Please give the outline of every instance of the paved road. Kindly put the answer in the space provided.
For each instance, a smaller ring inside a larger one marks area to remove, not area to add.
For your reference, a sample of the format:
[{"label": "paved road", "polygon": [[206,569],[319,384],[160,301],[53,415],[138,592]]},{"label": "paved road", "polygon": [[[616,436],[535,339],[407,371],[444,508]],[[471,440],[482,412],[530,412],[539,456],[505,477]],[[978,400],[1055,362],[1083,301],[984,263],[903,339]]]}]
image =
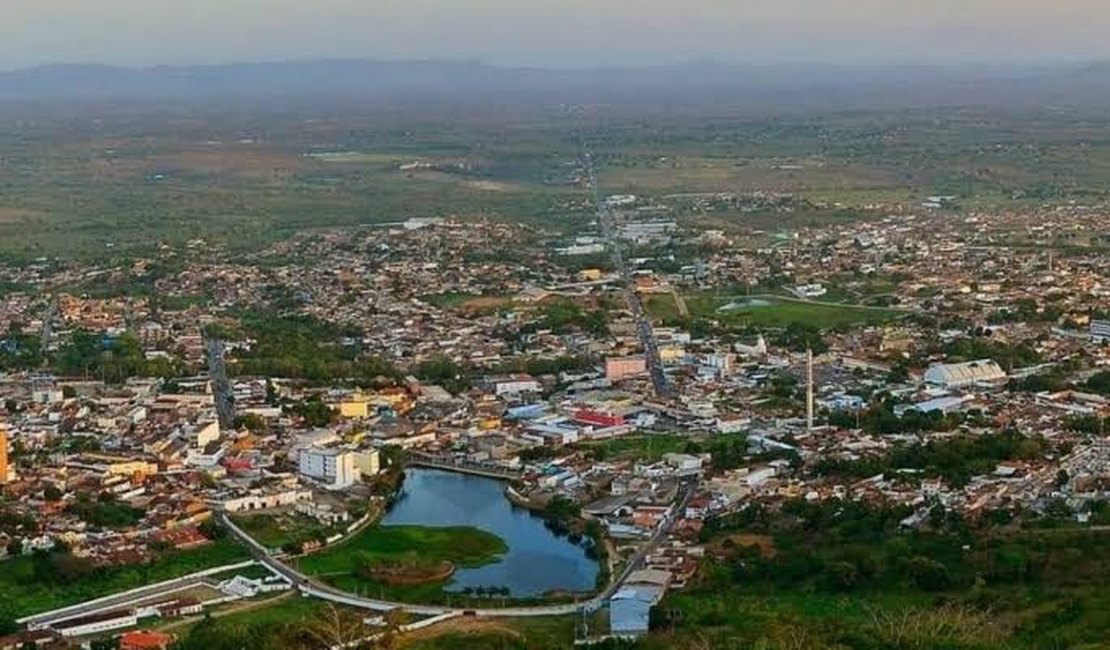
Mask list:
[{"label": "paved road", "polygon": [[464,608],[444,606],[420,605],[362,597],[339,590],[319,582],[270,555],[266,549],[232,522],[226,513],[220,512],[219,517],[223,524],[240,540],[246,545],[255,559],[286,579],[306,596],[315,597],[345,605],[378,611],[388,611],[398,609],[422,616],[433,616],[450,613],[468,613],[476,616],[493,617],[530,617],[557,616],[573,614],[585,609],[596,609],[616,593],[632,573],[643,566],[644,561],[666,538],[688,503],[694,492],[694,481],[688,481],[683,485],[677,506],[659,527],[648,543],[641,548],[621,573],[606,589],[588,600],[570,603],[525,607],[491,608]]}]

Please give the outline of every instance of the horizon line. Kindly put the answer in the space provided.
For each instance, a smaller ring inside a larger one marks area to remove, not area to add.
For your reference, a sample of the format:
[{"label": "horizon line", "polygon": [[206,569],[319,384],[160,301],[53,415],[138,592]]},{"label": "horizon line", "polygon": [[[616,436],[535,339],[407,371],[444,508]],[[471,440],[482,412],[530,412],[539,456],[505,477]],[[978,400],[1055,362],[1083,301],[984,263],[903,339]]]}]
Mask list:
[{"label": "horizon line", "polygon": [[244,59],[219,62],[125,64],[96,61],[59,60],[12,67],[6,66],[0,67],[0,73],[30,72],[53,68],[97,68],[139,72],[188,68],[217,68],[243,66],[356,63],[390,65],[414,65],[418,64],[459,65],[507,70],[562,71],[641,70],[702,66],[775,68],[780,67],[878,69],[965,69],[986,68],[1009,69],[1088,67],[1110,63],[1110,58],[1102,57],[1079,58],[991,59],[952,61],[941,60],[869,61],[802,59],[782,58],[774,60],[731,60],[715,57],[688,57],[665,62],[647,62],[640,64],[591,65],[563,64],[518,64],[487,61],[477,57],[430,57],[424,58],[348,57],[323,56],[317,57]]}]

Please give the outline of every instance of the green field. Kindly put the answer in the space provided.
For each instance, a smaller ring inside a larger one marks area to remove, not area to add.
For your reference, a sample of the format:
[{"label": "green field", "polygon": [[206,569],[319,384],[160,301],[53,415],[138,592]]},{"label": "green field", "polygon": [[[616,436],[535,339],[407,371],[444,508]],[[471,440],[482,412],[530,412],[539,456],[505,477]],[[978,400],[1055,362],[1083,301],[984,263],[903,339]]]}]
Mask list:
[{"label": "green field", "polygon": [[230,564],[249,559],[249,555],[244,548],[231,541],[223,540],[210,545],[192,550],[164,554],[148,565],[131,566],[86,570],[74,567],[71,574],[59,575],[51,566],[36,564],[42,560],[31,557],[18,557],[0,563],[0,618],[16,618],[65,606],[185,575],[213,567]]},{"label": "green field", "polygon": [[667,453],[681,453],[691,441],[690,437],[672,434],[660,434],[617,438],[601,442],[584,444],[580,447],[594,452],[595,458],[600,461],[610,461],[624,459],[629,460],[658,461]]},{"label": "green field", "polygon": [[289,543],[304,539],[314,532],[321,531],[322,527],[317,521],[303,516],[284,514],[251,514],[233,517],[234,522],[244,530],[254,539],[263,545],[270,548],[279,548]]},{"label": "green field", "polygon": [[[327,602],[317,599],[304,597],[297,592],[293,592],[289,595],[279,599],[272,604],[244,611],[230,613],[219,617],[219,624],[225,626],[258,627],[269,627],[303,621],[317,615],[323,608],[327,607]],[[275,599],[273,595],[265,596],[266,600]]]},{"label": "green field", "polygon": [[[692,317],[716,320],[727,327],[783,328],[792,325],[799,325],[827,329],[851,325],[871,325],[885,323],[901,317],[905,313],[897,310],[855,305],[805,301],[774,295],[740,296],[723,296],[707,293],[686,296],[685,301]],[[645,308],[652,317],[665,321],[674,321],[679,318],[673,299],[668,296],[655,296],[646,301]],[[733,303],[738,305],[736,309],[720,310]]]},{"label": "green field", "polygon": [[469,527],[378,526],[366,529],[345,542],[318,553],[299,559],[299,568],[312,575],[331,575],[351,571],[350,558],[354,553],[365,553],[372,557],[388,559],[400,557],[407,553],[417,553],[424,559],[431,561],[449,561],[461,567],[475,567],[490,563],[509,549],[503,540],[490,533]]},{"label": "green field", "polygon": [[411,602],[442,602],[447,596],[442,589],[449,581],[402,587],[390,586],[354,574],[356,560],[361,556],[372,560],[395,561],[414,556],[427,563],[446,561],[458,567],[472,568],[493,562],[509,549],[504,541],[490,533],[469,527],[376,526],[367,529],[344,542],[321,552],[301,558],[298,562],[299,568],[307,574],[317,576],[332,585],[350,592],[392,597]]}]

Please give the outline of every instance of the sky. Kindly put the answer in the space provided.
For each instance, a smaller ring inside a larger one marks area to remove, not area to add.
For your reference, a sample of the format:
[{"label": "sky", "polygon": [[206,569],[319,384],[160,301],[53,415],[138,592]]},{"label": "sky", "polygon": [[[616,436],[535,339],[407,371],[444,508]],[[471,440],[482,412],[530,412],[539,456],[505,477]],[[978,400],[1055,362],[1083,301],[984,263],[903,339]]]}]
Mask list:
[{"label": "sky", "polygon": [[1106,0],[4,0],[0,20],[0,68],[11,69],[48,63],[75,62],[138,66],[332,58],[413,59],[464,59],[511,66],[572,67],[672,63],[701,59],[740,62],[914,63],[1084,61],[1110,59],[1110,3]]}]

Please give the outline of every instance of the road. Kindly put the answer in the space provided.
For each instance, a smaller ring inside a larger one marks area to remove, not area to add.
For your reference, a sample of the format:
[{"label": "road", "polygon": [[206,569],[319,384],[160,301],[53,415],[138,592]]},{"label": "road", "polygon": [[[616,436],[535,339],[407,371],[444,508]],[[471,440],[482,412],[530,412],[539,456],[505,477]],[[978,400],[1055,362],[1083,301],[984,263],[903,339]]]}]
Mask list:
[{"label": "road", "polygon": [[677,504],[652,537],[636,554],[617,578],[610,583],[602,592],[585,601],[528,607],[488,608],[462,608],[446,606],[422,605],[392,601],[366,598],[341,591],[319,582],[270,555],[266,549],[232,522],[225,512],[219,512],[219,518],[232,534],[246,545],[256,560],[287,580],[304,595],[358,608],[380,611],[402,610],[416,615],[433,616],[451,613],[465,613],[477,616],[515,618],[571,615],[584,610],[595,610],[616,593],[632,573],[642,567],[645,560],[667,537],[694,493],[695,482],[691,480],[683,484]]},{"label": "road", "polygon": [[613,265],[621,281],[624,298],[635,322],[644,352],[647,367],[657,398],[666,399],[671,396],[671,387],[662,362],[657,340],[650,320],[647,316],[638,293],[630,270],[623,256],[622,245],[614,223],[612,210],[601,199],[598,179],[591,155],[584,143],[583,161],[596,212],[596,216],[599,228],[609,250]]}]

